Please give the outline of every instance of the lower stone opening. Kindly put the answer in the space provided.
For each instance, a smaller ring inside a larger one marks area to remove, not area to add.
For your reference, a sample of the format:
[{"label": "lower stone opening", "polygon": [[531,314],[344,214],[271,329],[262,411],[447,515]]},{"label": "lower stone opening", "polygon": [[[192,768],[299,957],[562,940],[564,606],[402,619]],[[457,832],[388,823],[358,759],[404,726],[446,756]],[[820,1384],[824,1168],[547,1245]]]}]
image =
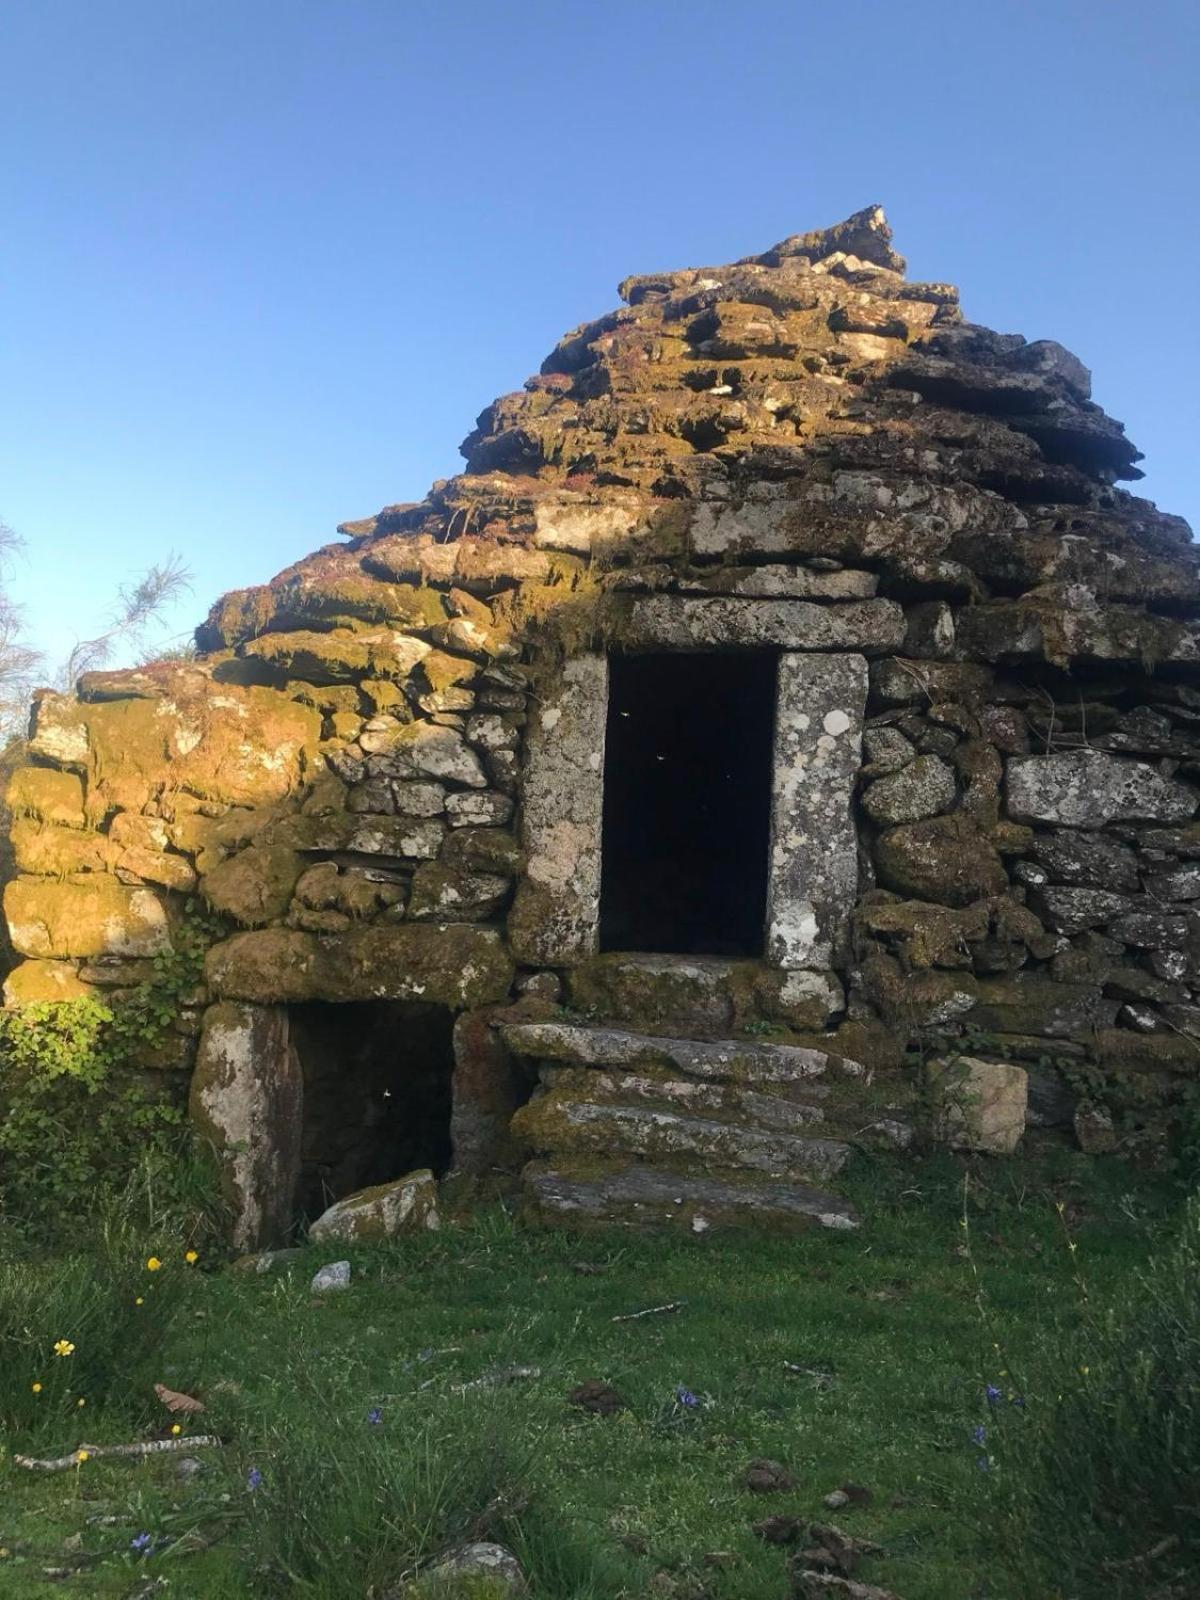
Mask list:
[{"label": "lower stone opening", "polygon": [[777,657],[770,652],[617,654],[611,658],[605,760],[600,919],[600,949],[728,956],[761,956],[764,950]]},{"label": "lower stone opening", "polygon": [[303,1089],[303,1133],[297,1207],[303,1219],[312,1220],[333,1202],[366,1187],[392,1180],[418,1168],[430,1167],[439,1178],[449,1169],[451,1158],[452,1012],[446,1007],[422,1003],[377,1001],[345,1004],[312,1003],[289,1007],[289,1035],[301,1066]]}]

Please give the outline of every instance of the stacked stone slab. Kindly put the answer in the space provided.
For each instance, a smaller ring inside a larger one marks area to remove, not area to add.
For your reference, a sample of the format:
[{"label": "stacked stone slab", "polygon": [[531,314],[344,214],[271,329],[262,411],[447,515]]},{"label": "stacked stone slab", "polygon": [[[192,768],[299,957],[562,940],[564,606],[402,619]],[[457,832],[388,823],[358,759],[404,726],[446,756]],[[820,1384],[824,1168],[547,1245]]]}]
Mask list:
[{"label": "stacked stone slab", "polygon": [[[972,1052],[1027,1065],[1033,1118],[1069,1122],[1078,1094],[1147,1116],[1178,1101],[1200,1050],[1200,579],[1187,525],[1115,485],[1140,476],[1123,429],[1090,400],[1088,371],[1064,348],[966,323],[951,285],[907,282],[880,209],[729,265],[628,279],[621,308],[566,335],[525,388],[488,406],[463,446],[468,469],[414,504],[390,506],[263,586],[224,596],[198,631],[196,660],[84,676],[74,694],[37,697],[26,764],[9,789],[17,872],[4,897],[18,965],[5,988],[9,1003],[126,990],[147,976],[196,893],[231,926],[157,1068],[190,1085],[194,1114],[226,1157],[247,1243],[282,1232],[297,1103],[283,1008],[293,1002],[420,998],[460,1014],[453,1132],[460,1167],[521,1169],[538,1204],[570,1215],[683,1218],[696,1228],[731,1215],[850,1217],[828,1187],[854,1143],[910,1138],[902,1043],[969,1027]],[[778,649],[797,701],[777,757],[771,926],[762,962],[711,963],[596,956],[605,651],[639,649]]]}]

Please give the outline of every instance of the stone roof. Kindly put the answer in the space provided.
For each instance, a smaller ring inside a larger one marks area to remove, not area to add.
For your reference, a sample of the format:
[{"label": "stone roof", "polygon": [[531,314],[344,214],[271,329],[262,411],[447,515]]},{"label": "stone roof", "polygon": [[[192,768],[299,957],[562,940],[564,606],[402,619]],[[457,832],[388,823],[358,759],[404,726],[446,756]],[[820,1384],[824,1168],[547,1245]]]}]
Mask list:
[{"label": "stone roof", "polygon": [[979,660],[1196,660],[1197,555],[1186,523],[1115,486],[1141,476],[1125,430],[1090,399],[1090,372],[1058,343],[993,332],[964,320],[953,285],[907,281],[882,209],[873,206],[828,229],[793,236],[737,263],[628,277],[618,288],[625,305],[567,333],[521,390],[492,402],[462,445],[466,472],[433,485],[425,499],[341,525],[347,544],[327,546],[261,587],[224,596],[196,635],[203,650],[251,649],[260,635],[339,617],[437,622],[394,586],[449,583],[478,596],[553,579],[564,557],[652,574],[679,563],[830,560],[878,570],[882,595],[965,604],[958,653]]}]

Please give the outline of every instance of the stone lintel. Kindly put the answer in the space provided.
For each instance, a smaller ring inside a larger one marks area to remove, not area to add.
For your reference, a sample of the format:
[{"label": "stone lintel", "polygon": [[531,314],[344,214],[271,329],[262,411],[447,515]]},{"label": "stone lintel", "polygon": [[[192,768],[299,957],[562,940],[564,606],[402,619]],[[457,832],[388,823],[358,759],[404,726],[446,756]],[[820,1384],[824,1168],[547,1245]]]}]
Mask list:
[{"label": "stone lintel", "polygon": [[513,962],[498,930],[471,924],[431,923],[393,926],[364,925],[327,937],[292,929],[270,928],[239,934],[211,949],[206,960],[206,979],[213,992],[223,998],[262,1002],[297,1003],[308,1001],[351,1002],[378,1000],[416,1000],[462,1009],[506,998],[513,976]]},{"label": "stone lintel", "polygon": [[903,609],[890,599],[871,599],[823,604],[803,600],[731,596],[689,597],[659,595],[635,599],[627,634],[628,642],[639,647],[694,650],[708,648],[748,648],[817,651],[854,649],[871,654],[885,654],[899,649],[907,633]]}]

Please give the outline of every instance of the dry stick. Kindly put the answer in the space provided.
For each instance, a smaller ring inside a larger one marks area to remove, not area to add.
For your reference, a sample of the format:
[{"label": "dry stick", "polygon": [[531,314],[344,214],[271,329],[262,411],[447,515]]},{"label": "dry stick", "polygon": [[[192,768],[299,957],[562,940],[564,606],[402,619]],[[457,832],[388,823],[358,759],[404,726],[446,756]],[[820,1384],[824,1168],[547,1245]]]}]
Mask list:
[{"label": "dry stick", "polygon": [[223,1442],[218,1435],[205,1434],[119,1445],[96,1445],[84,1443],[68,1456],[44,1459],[15,1454],[12,1458],[14,1465],[40,1472],[59,1472],[74,1469],[81,1465],[80,1454],[84,1452],[89,1459],[108,1457],[136,1457],[202,1447],[220,1446]]},{"label": "dry stick", "polygon": [[683,1299],[648,1308],[629,1314],[615,1316],[610,1319],[615,1323],[627,1322],[655,1315],[678,1312],[687,1303]]}]

